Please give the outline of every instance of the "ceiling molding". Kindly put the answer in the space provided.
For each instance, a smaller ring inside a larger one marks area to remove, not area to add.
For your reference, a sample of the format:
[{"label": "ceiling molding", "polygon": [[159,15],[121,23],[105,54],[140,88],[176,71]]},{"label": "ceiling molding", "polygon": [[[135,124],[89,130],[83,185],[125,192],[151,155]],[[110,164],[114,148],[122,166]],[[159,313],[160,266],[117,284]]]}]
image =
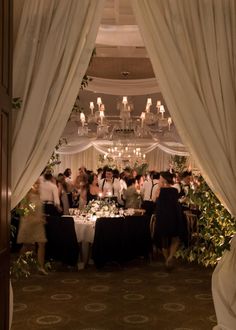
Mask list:
[{"label": "ceiling molding", "polygon": [[122,79],[107,79],[94,77],[90,77],[93,79],[89,83],[85,90],[92,91],[98,93],[108,94],[113,95],[147,95],[161,92],[156,78],[142,79],[126,79],[128,80]]},{"label": "ceiling molding", "polygon": [[100,25],[96,40],[96,44],[114,46],[131,46],[144,47],[144,43],[140,33],[140,31],[137,25]]}]

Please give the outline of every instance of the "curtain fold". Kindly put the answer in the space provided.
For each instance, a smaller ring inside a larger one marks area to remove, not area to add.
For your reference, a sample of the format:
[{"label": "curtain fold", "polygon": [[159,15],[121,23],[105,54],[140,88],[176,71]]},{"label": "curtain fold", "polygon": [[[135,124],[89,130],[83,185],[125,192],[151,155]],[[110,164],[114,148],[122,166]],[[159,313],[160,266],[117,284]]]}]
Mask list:
[{"label": "curtain fold", "polygon": [[[206,1],[198,0],[155,0],[132,0],[134,12],[157,78],[166,102],[182,140],[187,146],[197,163],[209,185],[232,215],[236,216],[236,195],[235,191],[236,181],[236,132],[235,128],[236,116],[236,2],[232,0],[210,0]],[[213,295],[222,298],[224,307],[224,317],[220,311],[221,306],[216,297],[214,301],[218,322],[224,329],[234,329],[236,322],[236,292],[232,301],[224,293],[223,286],[235,280],[232,270],[227,276],[223,285],[213,288]],[[217,290],[219,295],[214,295]],[[232,318],[232,308],[234,313]]]},{"label": "curtain fold", "polygon": [[[109,146],[115,146],[114,141],[104,140],[98,140],[95,138],[85,138],[83,139],[77,139],[76,141],[72,141],[65,145],[60,147],[56,153],[66,155],[70,155],[80,153],[86,150],[92,146],[97,150],[103,154],[107,154]],[[160,143],[162,142],[140,141],[134,140],[135,147],[140,147],[142,154],[146,154],[151,152],[158,148],[167,154],[172,155],[185,156],[189,156],[189,152],[184,149],[186,149],[182,144],[178,143],[170,143],[166,142]]]},{"label": "curtain fold", "polygon": [[25,196],[30,187],[40,174],[51,155],[63,131],[79,91],[82,78],[86,71],[94,46],[105,0],[96,1],[90,0],[71,0],[65,1],[61,0],[39,1],[25,0],[22,12],[13,54],[13,96],[22,98],[23,102],[20,110],[13,115],[12,164],[12,208]]},{"label": "curtain fold", "polygon": [[[102,167],[105,165],[98,161],[99,157],[103,153],[103,149],[100,150],[92,146],[87,149],[75,154],[59,154],[59,159],[61,163],[55,167],[55,173],[57,174],[61,172],[63,173],[66,168],[71,168],[73,177],[74,180],[76,176],[80,167],[83,166],[90,170],[96,171],[98,167]],[[161,171],[169,169],[169,164],[171,160],[171,154],[168,154],[156,147],[153,151],[146,154],[146,161],[148,164],[148,169],[151,170]],[[103,147],[101,144],[100,146],[102,149]]]},{"label": "curtain fold", "polygon": [[169,0],[147,1],[132,0],[133,6],[137,21],[144,39],[154,70],[167,104],[179,133],[182,139],[199,165],[206,179],[213,190],[231,213],[236,216],[236,196],[235,192],[236,176],[236,131],[233,126],[236,121],[235,73],[236,69],[235,56],[236,50],[235,1],[225,0],[193,1],[179,0],[173,1]]}]

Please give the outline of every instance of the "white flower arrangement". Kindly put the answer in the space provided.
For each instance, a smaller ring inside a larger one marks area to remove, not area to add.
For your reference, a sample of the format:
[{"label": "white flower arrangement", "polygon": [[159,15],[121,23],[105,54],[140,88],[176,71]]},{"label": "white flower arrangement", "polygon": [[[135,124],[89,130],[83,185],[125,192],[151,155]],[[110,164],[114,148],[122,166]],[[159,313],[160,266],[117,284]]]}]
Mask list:
[{"label": "white flower arrangement", "polygon": [[102,200],[91,200],[86,207],[86,210],[88,214],[95,215],[98,217],[107,216],[113,216],[119,213],[119,211],[114,201]]}]

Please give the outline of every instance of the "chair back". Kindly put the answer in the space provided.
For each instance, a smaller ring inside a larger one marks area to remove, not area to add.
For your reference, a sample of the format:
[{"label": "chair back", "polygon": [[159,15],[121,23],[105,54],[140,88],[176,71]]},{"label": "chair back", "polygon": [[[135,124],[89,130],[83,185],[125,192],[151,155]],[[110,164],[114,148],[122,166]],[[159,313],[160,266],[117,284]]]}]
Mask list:
[{"label": "chair back", "polygon": [[46,224],[46,233],[48,241],[46,245],[46,255],[47,259],[53,259],[59,261],[72,266],[76,265],[78,260],[79,248],[76,234],[74,225],[74,221],[72,217],[47,216],[46,219],[47,223]]}]

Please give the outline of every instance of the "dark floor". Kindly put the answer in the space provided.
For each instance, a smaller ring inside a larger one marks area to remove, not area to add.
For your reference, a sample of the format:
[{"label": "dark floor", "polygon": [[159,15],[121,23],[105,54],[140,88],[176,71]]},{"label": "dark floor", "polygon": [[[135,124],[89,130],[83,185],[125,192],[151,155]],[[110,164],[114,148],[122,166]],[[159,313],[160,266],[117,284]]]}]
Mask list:
[{"label": "dark floor", "polygon": [[211,292],[211,279],[212,269],[206,269],[196,265],[177,262],[174,270],[170,272],[166,271],[161,262],[152,262],[147,264],[139,260],[122,268],[117,265],[110,265],[99,271],[92,266],[80,271],[58,269],[51,272],[46,276],[35,274],[28,279],[13,281],[14,297],[14,312],[12,330],[56,329],[65,330],[113,330],[124,329],[163,330],[211,330],[216,323],[216,321]]}]

